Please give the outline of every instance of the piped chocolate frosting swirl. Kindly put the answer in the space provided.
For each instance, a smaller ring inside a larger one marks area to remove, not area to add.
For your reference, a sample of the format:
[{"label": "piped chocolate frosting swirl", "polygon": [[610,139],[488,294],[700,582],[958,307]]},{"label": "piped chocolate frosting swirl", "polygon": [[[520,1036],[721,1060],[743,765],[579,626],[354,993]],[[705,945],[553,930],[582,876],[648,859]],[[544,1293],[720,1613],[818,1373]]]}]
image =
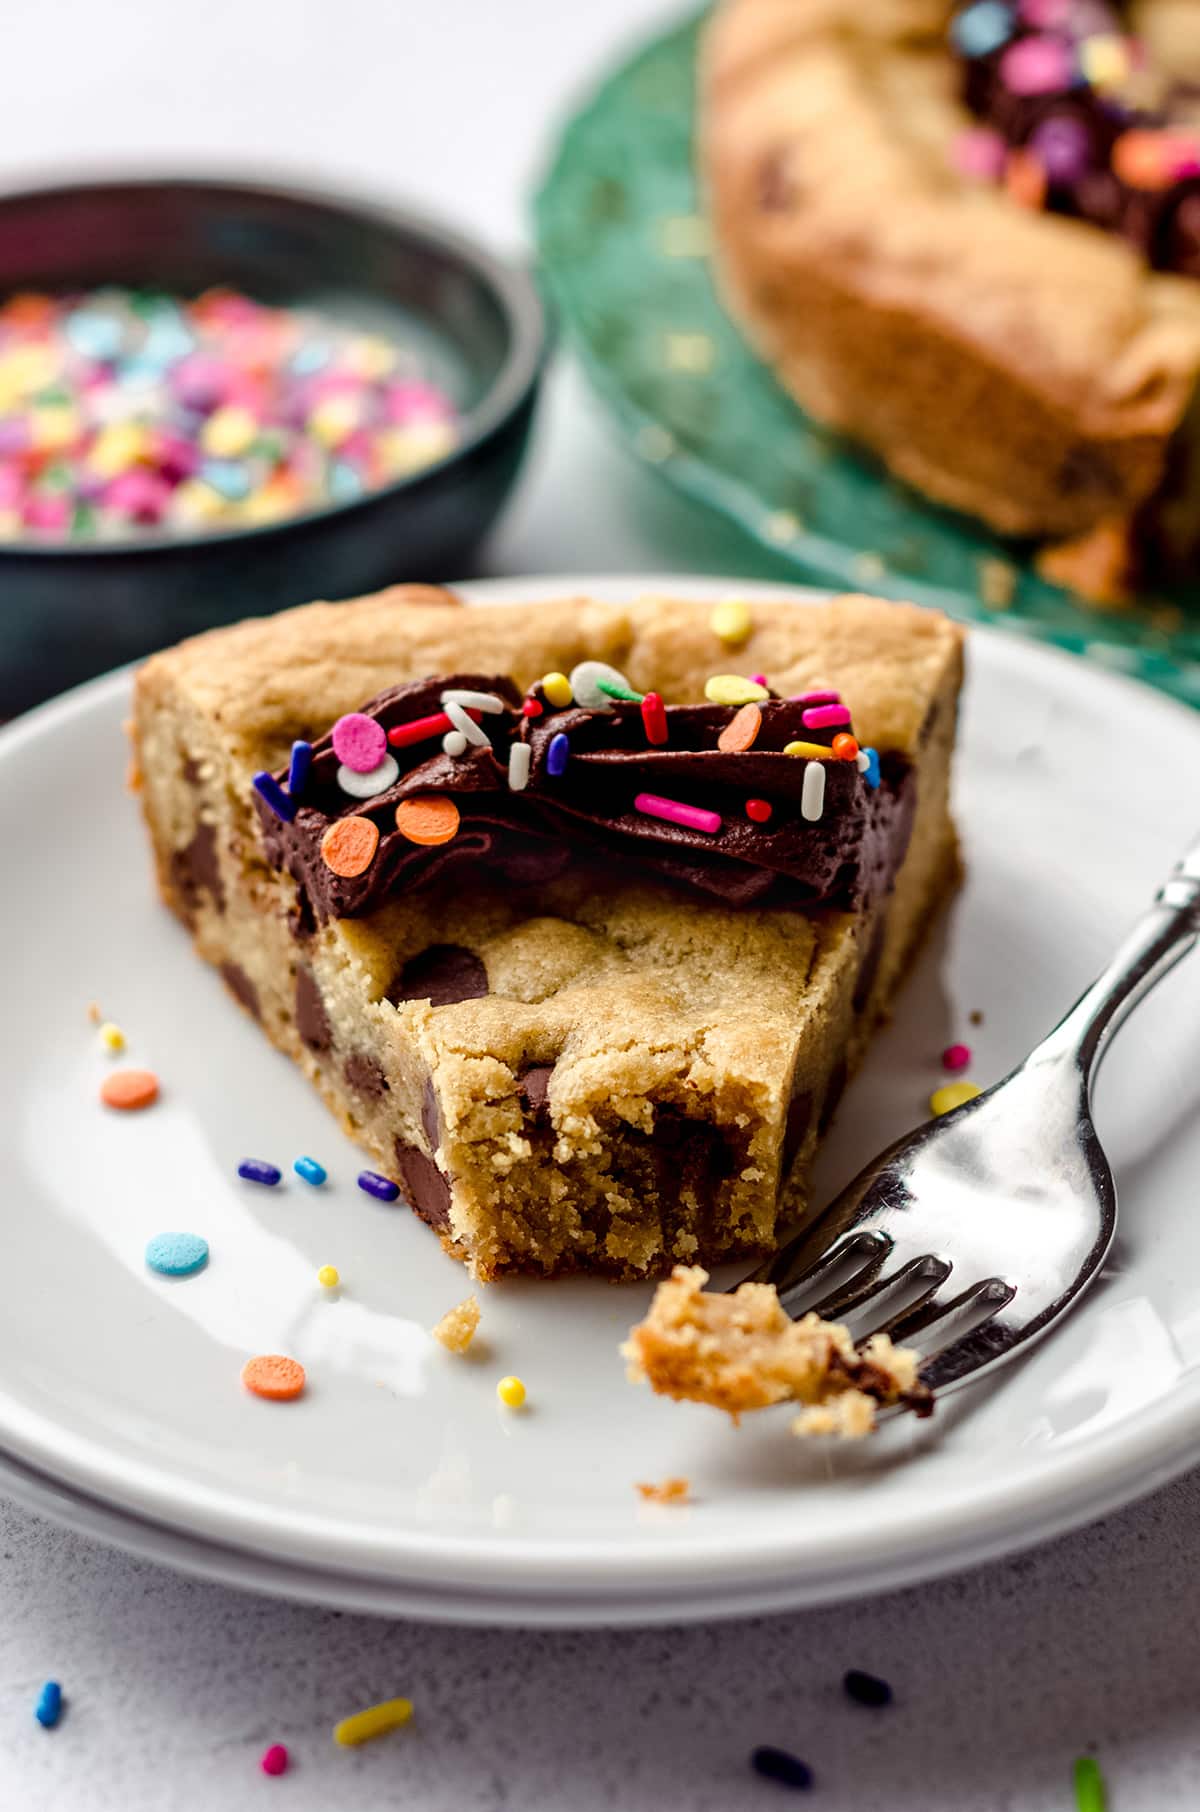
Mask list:
[{"label": "piped chocolate frosting swirl", "polygon": [[[289,800],[283,771],[256,795],[268,862],[292,875],[315,920],[366,915],[409,890],[480,871],[522,887],[550,878],[580,856],[609,862],[616,872],[646,870],[734,905],[854,906],[888,887],[907,846],[915,800],[915,775],[903,755],[837,758],[831,746],[840,726],[814,727],[811,700],[765,696],[751,746],[728,747],[735,706],[708,703],[665,707],[666,741],[651,743],[639,703],[613,699],[603,709],[553,708],[539,686],[525,700],[507,676],[464,675],[434,678],[390,688],[361,709],[387,733],[397,773],[383,789],[365,799],[343,790],[332,732],[315,743],[301,792]],[[504,708],[476,716],[487,741],[448,755],[436,727],[422,742],[405,741],[407,727],[439,716],[444,692],[492,693]],[[373,854],[361,873],[341,874],[325,859],[332,827],[349,818],[366,819],[379,835]],[[445,841],[416,841],[399,826],[432,801],[453,802],[434,807],[454,827]],[[699,816],[710,829],[645,809],[646,797]],[[529,747],[525,784],[513,786],[513,744]],[[822,749],[821,756],[783,752],[797,742]],[[804,778],[815,762],[823,769],[816,788]],[[269,803],[272,785],[285,810]]]}]

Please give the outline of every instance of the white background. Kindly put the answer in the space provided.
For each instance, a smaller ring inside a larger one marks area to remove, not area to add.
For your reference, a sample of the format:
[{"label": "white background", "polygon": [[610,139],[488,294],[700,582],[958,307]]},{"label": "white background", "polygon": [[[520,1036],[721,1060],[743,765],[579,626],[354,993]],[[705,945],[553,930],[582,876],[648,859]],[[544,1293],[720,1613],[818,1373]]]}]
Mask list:
[{"label": "white background", "polygon": [[[784,1743],[811,1759],[827,1812],[1054,1812],[1071,1807],[1071,1758],[1094,1747],[1112,1780],[1112,1812],[1162,1812],[1200,1805],[1195,1703],[1200,1637],[1191,1604],[1200,1481],[1193,1477],[1102,1526],[1005,1565],[866,1605],[730,1626],[607,1636],[454,1631],[312,1612],[185,1581],[64,1534],[0,1503],[0,1807],[5,1812],[204,1812],[276,1803],[292,1812],[400,1807],[452,1812],[746,1811],[778,1803],[779,1790],[749,1774],[745,1756],[758,1742]],[[0,173],[6,181],[129,163],[318,177],[445,213],[507,252],[527,249],[526,201],[557,121],[603,65],[671,12],[647,0],[230,0],[187,10],[170,0],[12,0],[0,10]],[[643,476],[616,447],[564,358],[550,382],[526,479],[485,560],[489,571],[767,570],[763,557]],[[352,1755],[334,1750],[328,1728],[350,1709],[399,1691],[418,1701],[418,1720],[404,1736]],[[844,1703],[837,1682],[852,1664],[885,1673],[898,1689],[895,1709],[879,1716]],[[71,1707],[59,1730],[45,1734],[31,1718],[38,1686],[50,1674],[63,1679]],[[256,1772],[261,1748],[280,1739],[294,1750],[295,1770],[274,1782]]]}]

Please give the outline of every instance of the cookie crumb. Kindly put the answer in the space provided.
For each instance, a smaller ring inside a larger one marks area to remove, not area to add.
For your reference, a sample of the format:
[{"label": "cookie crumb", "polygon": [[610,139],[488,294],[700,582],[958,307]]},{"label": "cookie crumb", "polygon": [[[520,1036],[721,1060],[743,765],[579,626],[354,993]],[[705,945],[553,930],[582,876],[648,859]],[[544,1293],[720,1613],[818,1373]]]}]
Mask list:
[{"label": "cookie crumb", "polygon": [[691,1493],[690,1480],[685,1477],[669,1477],[658,1483],[637,1482],[635,1489],[646,1502],[665,1504],[670,1503],[685,1503],[690,1501]]},{"label": "cookie crumb", "polygon": [[464,1353],[469,1347],[478,1327],[481,1313],[477,1297],[473,1293],[447,1312],[431,1330],[432,1337],[450,1352]]}]

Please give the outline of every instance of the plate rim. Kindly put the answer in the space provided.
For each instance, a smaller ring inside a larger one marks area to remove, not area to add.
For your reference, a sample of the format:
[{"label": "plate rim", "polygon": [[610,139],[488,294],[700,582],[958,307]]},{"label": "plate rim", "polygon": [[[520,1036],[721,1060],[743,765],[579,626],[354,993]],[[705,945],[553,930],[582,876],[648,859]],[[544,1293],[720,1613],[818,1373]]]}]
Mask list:
[{"label": "plate rim", "polygon": [[[288,1540],[276,1520],[221,1491],[130,1489],[94,1459],[90,1475],[37,1441],[12,1440],[22,1421],[46,1421],[0,1395],[6,1427],[0,1438],[0,1481],[62,1521],[65,1502],[104,1536],[140,1551],[166,1546],[171,1563],[257,1589],[455,1621],[561,1623],[637,1623],[693,1615],[729,1616],[868,1595],[1019,1550],[1110,1512],[1187,1469],[1200,1455],[1200,1378],[1182,1378],[1149,1414],[1071,1447],[1010,1488],[976,1485],[956,1508],[954,1528],[911,1513],[890,1528],[887,1549],[865,1558],[837,1539],[796,1547],[774,1526],[732,1557],[727,1534],[688,1539],[673,1530],[669,1545],[649,1530],[641,1542],[604,1554],[594,1540],[552,1541],[515,1532],[442,1535],[411,1528],[382,1546],[370,1526],[338,1535],[336,1517],[291,1515]],[[515,576],[456,586],[473,607],[585,595],[622,602],[649,595],[791,600],[804,607],[831,595],[827,589],[681,574]],[[1115,707],[1136,703],[1169,716],[1200,744],[1200,714],[1143,682],[991,625],[971,628],[1000,661],[1049,662],[1064,678],[1114,695]],[[129,681],[124,667],[44,704],[0,730],[0,764],[18,749],[91,712],[109,712]],[[65,1447],[95,1448],[75,1438]]]}]

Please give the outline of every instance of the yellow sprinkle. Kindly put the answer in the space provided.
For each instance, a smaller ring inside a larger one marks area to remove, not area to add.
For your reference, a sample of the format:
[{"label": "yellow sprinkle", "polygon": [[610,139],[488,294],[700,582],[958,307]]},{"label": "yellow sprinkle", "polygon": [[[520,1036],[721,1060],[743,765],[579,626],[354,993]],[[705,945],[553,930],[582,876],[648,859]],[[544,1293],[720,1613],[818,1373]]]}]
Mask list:
[{"label": "yellow sprinkle", "polygon": [[335,1725],[333,1733],[335,1742],[342,1746],[357,1746],[405,1725],[412,1717],[413,1707],[410,1700],[397,1698],[376,1705],[345,1718]]},{"label": "yellow sprinkle", "polygon": [[1077,48],[1082,72],[1090,85],[1101,90],[1120,85],[1130,75],[1131,64],[1125,40],[1121,35],[1113,33],[1099,33],[1086,38]]},{"label": "yellow sprinkle", "polygon": [[520,1409],[526,1401],[526,1387],[520,1378],[510,1375],[499,1380],[496,1389],[499,1400],[510,1409]]},{"label": "yellow sprinkle", "polygon": [[559,709],[569,706],[573,700],[573,694],[570,682],[566,676],[560,672],[555,671],[544,675],[540,683],[548,703]]},{"label": "yellow sprinkle", "polygon": [[980,1095],[982,1091],[979,1086],[967,1081],[958,1081],[944,1085],[933,1092],[929,1104],[932,1112],[936,1117],[947,1113]]},{"label": "yellow sprinkle", "polygon": [[457,445],[457,433],[450,423],[434,421],[391,430],[377,438],[377,445],[390,475],[398,477],[425,467],[446,456]]},{"label": "yellow sprinkle", "polygon": [[68,404],[43,404],[32,409],[30,422],[32,446],[37,452],[53,452],[60,451],[74,444],[80,436],[82,424],[78,412]]},{"label": "yellow sprinkle", "polygon": [[802,740],[795,740],[785,745],[783,752],[787,755],[812,759],[834,759],[831,747]]},{"label": "yellow sprinkle", "polygon": [[235,458],[247,451],[258,435],[259,427],[256,416],[243,405],[227,404],[215,410],[205,423],[200,434],[200,443],[204,452],[216,458]]},{"label": "yellow sprinkle", "polygon": [[768,689],[742,676],[724,674],[714,676],[707,681],[705,687],[705,696],[712,703],[728,706],[740,706],[747,703],[767,701],[770,696]]},{"label": "yellow sprinkle", "polygon": [[198,478],[189,478],[180,483],[173,495],[173,507],[183,521],[204,521],[216,520],[231,513],[230,507],[217,491]]},{"label": "yellow sprinkle", "polygon": [[346,365],[355,374],[371,380],[378,380],[392,370],[396,363],[396,350],[389,342],[380,337],[371,335],[364,337],[352,343],[346,354]]},{"label": "yellow sprinkle", "polygon": [[361,423],[361,406],[355,396],[335,395],[323,400],[314,407],[308,416],[308,427],[312,435],[326,447],[335,447],[348,438]]},{"label": "yellow sprinkle", "polygon": [[727,599],[716,605],[710,616],[709,623],[713,632],[721,641],[730,646],[740,645],[749,637],[752,625],[751,610],[746,602],[736,599]]},{"label": "yellow sprinkle", "polygon": [[104,1047],[110,1052],[117,1053],[124,1050],[126,1041],[121,1029],[114,1022],[105,1022],[99,1026],[98,1036]]},{"label": "yellow sprinkle", "polygon": [[100,477],[111,478],[130,468],[143,458],[148,448],[148,438],[144,429],[134,423],[115,423],[103,428],[96,438],[87,456],[90,468]]},{"label": "yellow sprinkle", "polygon": [[317,1280],[323,1287],[332,1289],[340,1283],[340,1274],[336,1267],[331,1265],[323,1265],[317,1272]]}]

